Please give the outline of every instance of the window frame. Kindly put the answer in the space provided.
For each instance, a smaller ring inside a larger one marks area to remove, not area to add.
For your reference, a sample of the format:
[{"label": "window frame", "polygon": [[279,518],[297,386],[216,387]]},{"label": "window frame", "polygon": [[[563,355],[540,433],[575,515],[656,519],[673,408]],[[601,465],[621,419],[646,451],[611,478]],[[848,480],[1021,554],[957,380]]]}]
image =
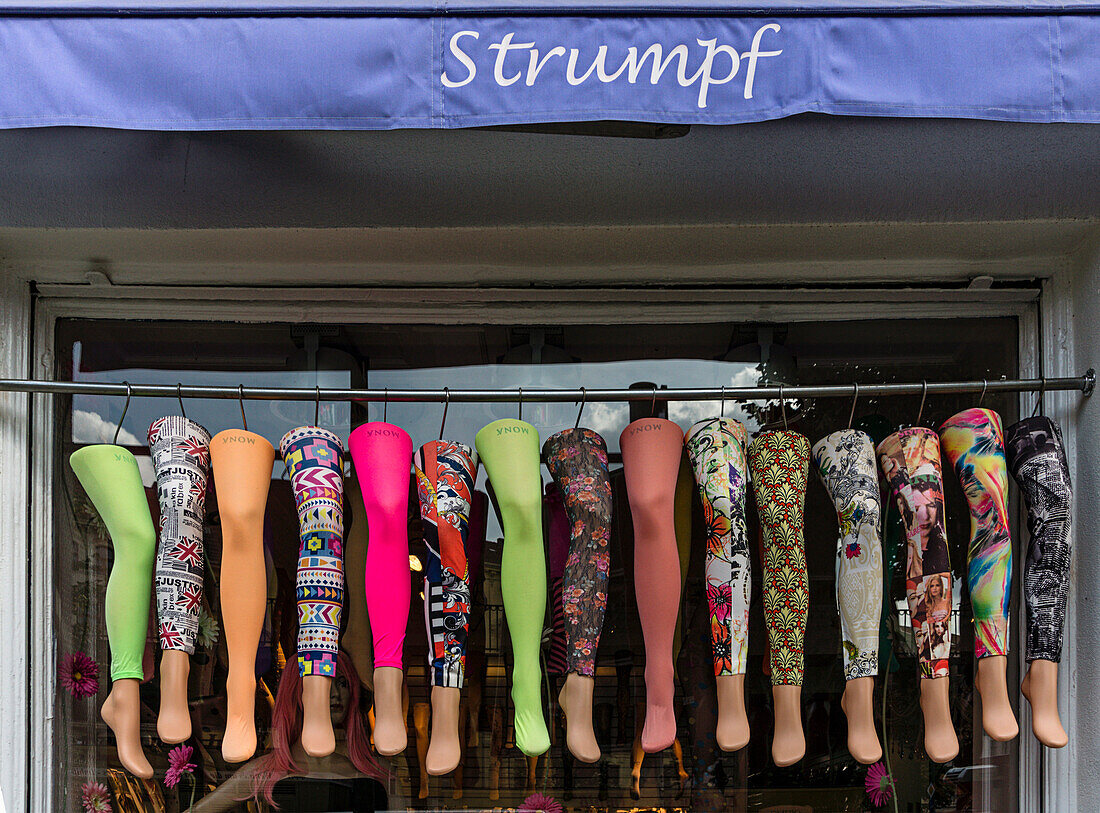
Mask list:
[{"label": "window frame", "polygon": [[[1074,376],[1072,292],[1063,274],[1047,279],[1040,288],[975,289],[877,287],[802,289],[755,288],[747,289],[548,289],[242,288],[134,286],[107,288],[84,285],[42,285],[24,307],[33,314],[32,375],[53,378],[56,322],[67,318],[263,322],[493,324],[643,320],[651,322],[736,321],[761,322],[844,321],[868,316],[898,319],[1013,316],[1018,319],[1020,376]],[[55,769],[52,758],[32,758],[55,753],[52,710],[56,694],[56,651],[34,642],[53,641],[53,568],[54,398],[36,394],[25,438],[30,461],[29,484],[0,481],[0,502],[26,510],[29,496],[28,575],[21,582],[30,594],[7,593],[5,613],[12,618],[29,617],[26,632],[25,702],[16,702],[10,720],[28,742],[15,754],[15,737],[0,739],[0,763],[25,765],[26,789],[8,789],[8,803],[17,812],[22,798],[31,810],[53,810]],[[1043,749],[1031,734],[1027,703],[1020,703],[1019,802],[1020,811],[1076,809],[1075,731],[1076,568],[1071,574],[1062,665],[1059,674],[1064,725],[1071,733],[1069,746],[1061,750]],[[1077,392],[1046,394],[1047,414],[1061,422],[1071,466],[1075,470]],[[0,583],[17,584],[18,564],[4,564]],[[1021,415],[1032,412],[1034,395],[1020,394]],[[1017,594],[1014,623],[1023,623],[1023,603]],[[1022,649],[1013,654],[1025,670]],[[7,332],[20,330],[17,318]]]}]

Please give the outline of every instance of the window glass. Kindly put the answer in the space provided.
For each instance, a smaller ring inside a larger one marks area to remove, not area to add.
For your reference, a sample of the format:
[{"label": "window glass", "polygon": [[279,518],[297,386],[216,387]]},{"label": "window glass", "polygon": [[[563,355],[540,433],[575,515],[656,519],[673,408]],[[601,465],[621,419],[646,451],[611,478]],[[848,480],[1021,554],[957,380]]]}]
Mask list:
[{"label": "window glass", "polygon": [[[404,650],[409,747],[395,758],[372,756],[379,773],[367,777],[354,766],[346,732],[353,723],[370,730],[370,657],[344,638],[353,672],[342,670],[332,697],[339,745],[334,756],[314,761],[295,748],[299,772],[265,774],[283,811],[515,808],[536,790],[571,810],[878,810],[864,788],[868,770],[849,757],[840,699],[844,684],[835,584],[837,516],[827,493],[812,471],[804,507],[810,605],[802,702],[807,756],[793,767],[775,768],[770,758],[772,704],[755,506],[747,505],[753,567],[746,694],[753,738],[744,750],[726,754],[715,746],[715,691],[704,575],[705,511],[692,485],[685,582],[676,643],[677,745],[643,758],[637,743],[645,697],[644,652],[632,560],[633,541],[618,435],[631,419],[662,414],[686,429],[697,420],[723,412],[744,422],[750,433],[787,424],[814,442],[850,422],[852,398],[748,402],[666,402],[660,388],[755,385],[763,380],[795,384],[999,378],[1017,373],[1017,327],[1014,319],[877,320],[779,325],[322,326],[62,321],[57,333],[58,378],[74,380],[307,387],[443,388],[636,387],[656,395],[630,404],[587,402],[579,419],[608,442],[614,501],[607,613],[596,657],[594,721],[602,759],[588,766],[567,755],[554,675],[544,698],[553,738],[548,754],[530,761],[515,747],[509,688],[511,653],[500,588],[501,529],[490,510],[480,577],[474,585],[462,711],[463,753],[459,772],[432,778],[420,767],[429,729],[428,645],[422,605],[424,550],[415,490],[410,491],[409,539],[412,598]],[[155,608],[150,613],[141,709],[142,744],[156,776],[144,783],[121,772],[113,736],[97,713],[110,687],[104,595],[114,553],[105,527],[66,462],[84,444],[111,442],[126,399],[80,396],[58,400],[54,554],[57,658],[84,652],[98,667],[98,691],[79,698],[59,684],[56,697],[54,773],[61,809],[78,809],[86,783],[104,783],[115,810],[186,810],[193,798],[195,811],[269,809],[253,792],[256,769],[272,765],[274,703],[286,664],[295,669],[297,516],[282,462],[273,466],[265,540],[269,598],[257,669],[257,756],[242,767],[222,759],[227,665],[220,597],[234,582],[220,567],[222,548],[216,494],[206,500],[201,642],[191,660],[189,690],[194,771],[172,788],[164,783],[171,747],[157,739],[158,679]],[[942,766],[923,755],[916,648],[904,592],[904,550],[898,545],[898,512],[886,502],[887,597],[874,708],[900,810],[1015,811],[1019,741],[998,744],[982,734],[974,685],[974,640],[965,575],[970,514],[950,467],[945,472],[946,523],[956,604],[949,626],[952,717],[961,742],[959,757]],[[442,405],[392,401],[385,404],[322,403],[318,422],[346,441],[352,427],[383,418],[409,431],[415,447],[439,436]],[[146,437],[150,421],[181,411],[176,399],[134,399],[127,409],[117,441],[137,455],[154,523],[159,510]],[[314,402],[247,401],[247,427],[277,445],[285,431],[314,422]],[[853,418],[877,439],[917,420],[921,397],[858,398]],[[453,404],[448,408],[444,437],[471,445],[478,429],[497,418],[518,416],[517,403]],[[184,399],[185,413],[212,433],[242,426],[241,405],[234,400]],[[578,405],[523,403],[522,416],[545,438],[577,421]],[[933,427],[978,400],[972,395],[934,395],[925,401],[920,424]],[[1000,412],[1006,426],[1017,418],[1016,396],[987,394],[982,405]],[[1020,640],[1021,597],[1013,589],[1012,651]],[[1011,656],[1009,687],[1020,682]],[[366,522],[346,505],[350,523]],[[483,466],[476,487],[488,490]]]}]

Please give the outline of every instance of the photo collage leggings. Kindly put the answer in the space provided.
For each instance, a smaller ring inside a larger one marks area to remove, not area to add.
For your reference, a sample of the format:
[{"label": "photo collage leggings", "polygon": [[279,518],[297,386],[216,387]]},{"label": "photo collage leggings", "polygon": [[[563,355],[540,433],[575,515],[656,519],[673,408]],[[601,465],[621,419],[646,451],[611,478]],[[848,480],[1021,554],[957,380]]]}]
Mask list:
[{"label": "photo collage leggings", "polygon": [[299,520],[300,542],[296,582],[296,594],[299,624],[297,646],[300,675],[335,676],[344,588],[343,553],[343,447],[337,435],[320,427],[306,426],[289,431],[280,441],[280,453],[289,472]]},{"label": "photo collage leggings", "polygon": [[705,572],[715,676],[743,675],[746,670],[749,613],[751,590],[751,569],[745,509],[748,485],[747,432],[742,423],[729,418],[720,417],[703,420],[691,426],[685,435],[685,443],[704,510],[707,539]]},{"label": "photo collage leggings", "polygon": [[953,604],[952,584],[945,526],[939,437],[934,431],[920,426],[901,430],[885,438],[877,447],[880,463],[901,516],[907,543],[906,590],[922,678],[947,677],[951,643],[950,622]]},{"label": "photo collage leggings", "polygon": [[863,432],[847,429],[832,433],[816,443],[812,450],[815,467],[837,510],[840,534],[838,538],[835,587],[837,605],[841,622],[842,647],[846,680],[875,676],[878,672],[879,633],[883,595],[883,557],[880,526],[881,508],[874,447],[871,438]]},{"label": "photo collage leggings", "polygon": [[595,658],[605,617],[610,561],[610,530],[612,515],[612,493],[609,476],[606,443],[599,434],[587,428],[575,428],[560,432],[547,439],[543,447],[546,463],[561,496],[569,525],[569,544],[561,579],[561,608],[564,630],[564,672],[586,676],[595,676]]},{"label": "photo collage leggings", "polygon": [[764,543],[764,572],[763,585],[765,618],[769,636],[772,685],[802,685],[804,666],[804,640],[808,610],[808,584],[803,531],[804,523],[804,505],[809,467],[810,449],[808,440],[800,433],[788,431],[767,431],[755,438],[749,446],[748,457]]},{"label": "photo collage leggings", "polygon": [[1006,430],[1006,448],[1008,465],[1023,494],[1028,514],[1027,524],[1031,538],[1025,566],[1024,587],[1027,622],[1026,661],[1041,659],[1058,663],[1061,656],[1073,535],[1071,513],[1073,497],[1069,468],[1061,432],[1057,424],[1046,416],[1024,418]]},{"label": "photo collage leggings", "polygon": [[941,426],[940,433],[943,452],[954,467],[967,500],[971,521],[971,535],[968,553],[968,579],[975,633],[975,656],[979,658],[1008,654],[1008,623],[1012,573],[1012,551],[1008,520],[1007,498],[1008,482],[1002,425],[999,414],[987,409],[973,408],[954,415]]},{"label": "photo collage leggings", "polygon": [[160,510],[159,531],[160,538],[155,567],[155,589],[158,618],[158,636],[161,650],[178,650],[194,654],[203,592],[204,558],[203,546],[205,501],[210,470],[209,433],[199,424],[182,416],[167,416],[154,421],[148,429],[148,439],[156,480]]},{"label": "photo collage leggings", "polygon": [[472,449],[462,444],[448,441],[433,441],[422,446],[413,457],[426,554],[424,575],[425,621],[430,650],[429,660],[432,686],[459,688],[463,686],[471,596],[471,585],[467,548],[472,497],[476,472]]}]

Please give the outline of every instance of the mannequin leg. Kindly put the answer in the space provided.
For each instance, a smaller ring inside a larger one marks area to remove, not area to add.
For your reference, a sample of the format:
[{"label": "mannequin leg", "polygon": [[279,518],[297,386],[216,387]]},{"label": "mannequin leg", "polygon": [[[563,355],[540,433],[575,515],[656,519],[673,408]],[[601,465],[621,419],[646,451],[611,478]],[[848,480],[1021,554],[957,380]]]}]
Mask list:
[{"label": "mannequin leg", "polygon": [[374,648],[374,679],[376,719],[375,742],[378,753],[389,756],[401,752],[408,745],[404,715],[399,715],[404,641],[411,600],[408,536],[408,503],[412,461],[412,441],[407,433],[393,424],[374,422],[361,425],[350,434],[349,445],[360,485],[369,527],[364,586]]},{"label": "mannequin leg", "polygon": [[428,703],[418,702],[413,706],[413,722],[416,739],[416,748],[419,771],[419,786],[418,799],[426,799],[430,794],[430,783],[431,773],[427,767],[427,758],[430,738],[429,733],[429,720],[431,716],[431,709]]},{"label": "mannequin leg", "polygon": [[846,683],[841,703],[848,722],[848,750],[859,763],[872,764],[882,758],[882,749],[875,726],[873,713],[874,679],[877,674],[879,635],[883,590],[882,581],[883,567],[880,528],[881,508],[874,449],[871,438],[861,431],[841,430],[829,435],[813,446],[813,456],[818,473],[836,507],[840,526],[836,563],[836,595],[841,621],[842,643]]},{"label": "mannequin leg", "polygon": [[502,707],[493,705],[489,709],[491,734],[490,747],[490,755],[489,800],[494,801],[499,800],[500,775],[502,755],[504,740],[504,715]]},{"label": "mannequin leg", "polygon": [[503,522],[505,541],[501,559],[501,590],[513,651],[512,695],[515,708],[516,745],[528,756],[542,754],[549,748],[549,735],[542,710],[540,652],[547,588],[542,533],[540,457],[538,431],[529,424],[513,419],[502,419],[489,424],[478,432],[475,441],[477,450],[490,478]]},{"label": "mannequin leg", "polygon": [[170,744],[185,741],[192,733],[187,691],[190,657],[194,652],[203,587],[204,557],[203,545],[205,500],[210,463],[209,434],[198,424],[182,416],[169,416],[154,421],[149,428],[148,440],[156,478],[160,509],[160,538],[155,575],[160,643],[162,651],[159,713],[157,727],[160,738]]},{"label": "mannequin leg", "polygon": [[943,450],[955,468],[968,502],[971,518],[971,537],[968,555],[968,577],[975,628],[975,645],[978,668],[976,684],[982,699],[983,727],[989,736],[998,741],[1010,740],[1018,734],[1018,726],[1008,698],[1006,677],[1008,644],[1008,618],[1012,568],[1011,540],[1008,528],[1007,494],[1008,480],[1000,415],[987,409],[969,409],[948,419],[940,429]]},{"label": "mannequin leg", "polygon": [[264,519],[275,451],[263,436],[241,430],[227,430],[217,434],[211,442],[211,457],[222,532],[221,595],[222,621],[229,658],[229,670],[226,684],[228,698],[225,736],[222,743],[222,755],[227,762],[241,762],[251,758],[257,745],[255,725],[256,654],[266,612],[267,580],[263,542]]},{"label": "mannequin leg", "polygon": [[794,432],[764,432],[749,447],[748,456],[764,540],[764,602],[771,652],[771,670],[775,711],[775,731],[772,748],[773,761],[779,766],[791,765],[805,756],[805,739],[802,726],[800,701],[804,659],[803,650],[808,604],[808,588],[803,533],[803,515],[810,449],[806,437]]},{"label": "mannequin leg", "polygon": [[460,760],[459,715],[460,693],[463,683],[471,596],[466,549],[466,541],[475,473],[471,450],[464,445],[445,441],[432,441],[419,449],[414,460],[426,554],[424,577],[425,614],[431,671],[432,737],[426,760],[428,774],[439,775],[450,773]]},{"label": "mannequin leg", "polygon": [[106,590],[104,605],[111,658],[111,691],[101,710],[101,716],[114,733],[120,762],[132,775],[147,779],[153,777],[153,770],[141,748],[139,686],[143,676],[142,664],[152,589],[155,533],[137,462],[128,450],[111,444],[82,447],[70,456],[70,465],[107,528],[112,541],[114,559]]},{"label": "mannequin leg", "polygon": [[674,522],[674,496],[682,456],[683,432],[669,420],[649,418],[636,421],[628,425],[620,437],[626,485],[634,529],[634,582],[645,647],[646,717],[641,743],[645,752],[654,753],[670,746],[677,735],[674,705],[674,669],[672,661],[673,638],[679,614],[681,574]]},{"label": "mannequin leg", "polygon": [[642,745],[642,740],[647,710],[646,704],[637,703],[635,707],[635,731],[631,749],[631,775],[632,779],[631,796],[635,800],[640,798],[640,777],[645,755],[645,751]]},{"label": "mannequin leg", "polygon": [[751,588],[750,567],[745,511],[748,466],[745,454],[747,434],[743,425],[731,419],[717,418],[699,422],[689,429],[685,441],[707,520],[706,592],[710,614],[711,639],[718,699],[717,742],[721,750],[736,751],[748,744],[750,734],[744,703],[744,674],[746,669],[748,620]]},{"label": "mannequin leg", "polygon": [[567,744],[571,753],[582,762],[591,763],[600,760],[600,749],[593,730],[592,713],[596,654],[605,617],[610,555],[610,532],[612,497],[604,439],[592,430],[578,428],[559,433],[549,438],[544,446],[548,467],[563,495],[570,528],[569,551],[562,578],[562,604],[565,632],[566,677],[559,698],[567,723]]},{"label": "mannequin leg", "polygon": [[280,443],[280,451],[289,472],[299,517],[300,543],[296,585],[299,625],[297,645],[299,670],[302,677],[303,724],[301,742],[306,753],[314,757],[326,756],[335,750],[335,741],[330,712],[330,683],[335,674],[344,586],[343,571],[343,448],[337,435],[319,427],[301,427],[286,434]]},{"label": "mannequin leg", "polygon": [[1021,688],[1032,709],[1032,729],[1036,738],[1049,747],[1063,747],[1069,741],[1058,712],[1057,675],[1062,645],[1072,547],[1072,486],[1060,429],[1051,419],[1039,416],[1022,420],[1008,428],[1006,448],[1009,468],[1019,485],[1027,507],[1030,544],[1025,571],[1025,604],[1027,616],[1027,641],[1026,656],[1029,666]]},{"label": "mannequin leg", "polygon": [[920,702],[924,718],[926,754],[935,762],[948,762],[958,754],[958,742],[950,716],[948,674],[950,647],[949,623],[953,602],[949,557],[945,532],[939,438],[933,431],[919,426],[897,432],[882,441],[877,449],[883,471],[901,513],[907,540],[907,572],[906,591],[918,652],[921,674]]},{"label": "mannequin leg", "polygon": [[352,659],[363,685],[373,690],[373,672],[374,664],[370,625],[365,596],[365,576],[368,541],[368,521],[360,487],[354,476],[345,479],[345,497],[351,517],[345,519],[345,610],[347,621],[342,637],[342,647]]}]

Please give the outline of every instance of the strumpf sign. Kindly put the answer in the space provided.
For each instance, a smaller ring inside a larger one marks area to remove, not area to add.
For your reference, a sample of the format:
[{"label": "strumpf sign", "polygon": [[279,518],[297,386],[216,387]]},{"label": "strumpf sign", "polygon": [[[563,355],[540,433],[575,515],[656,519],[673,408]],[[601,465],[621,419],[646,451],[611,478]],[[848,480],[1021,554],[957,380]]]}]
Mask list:
[{"label": "strumpf sign", "polygon": [[387,14],[384,9],[360,13],[194,15],[4,16],[0,4],[0,128],[75,125],[158,130],[442,128],[571,121],[622,120],[661,123],[737,124],[812,112],[846,115],[973,118],[1018,121],[1100,122],[1100,14],[819,14],[686,16],[682,9],[653,15],[524,13],[518,6],[505,13],[465,13],[452,9]]}]

